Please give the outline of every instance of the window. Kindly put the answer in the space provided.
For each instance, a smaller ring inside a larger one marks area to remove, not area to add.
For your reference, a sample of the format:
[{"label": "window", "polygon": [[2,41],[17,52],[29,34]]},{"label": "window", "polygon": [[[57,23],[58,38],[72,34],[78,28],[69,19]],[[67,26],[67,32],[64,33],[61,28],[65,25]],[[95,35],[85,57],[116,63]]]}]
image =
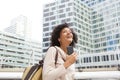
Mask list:
[{"label": "window", "polygon": [[45,21],[49,21],[49,18],[45,18]]},{"label": "window", "polygon": [[119,56],[120,55],[116,54],[116,59],[119,60]]},{"label": "window", "polygon": [[67,16],[72,16],[74,14],[71,12],[67,14],[69,15]]},{"label": "window", "polygon": [[58,13],[63,13],[63,9],[62,9],[58,11],[60,12]]},{"label": "window", "polygon": [[53,7],[52,6],[52,10],[55,10],[57,8]]},{"label": "window", "polygon": [[54,25],[57,23],[55,22],[50,23],[53,25]]},{"label": "window", "polygon": [[113,41],[109,41],[109,44],[112,45],[113,45]]},{"label": "window", "polygon": [[64,8],[65,7],[65,3],[64,5],[60,5],[59,8]]},{"label": "window", "polygon": [[68,6],[72,6],[72,3],[68,3]]},{"label": "window", "polygon": [[44,23],[43,26],[49,26],[49,23]]},{"label": "window", "polygon": [[68,22],[72,19],[69,18],[67,18],[67,22]]},{"label": "window", "polygon": [[50,15],[53,15],[55,13],[51,12],[50,11]]},{"label": "window", "polygon": [[114,56],[114,55],[110,55],[112,61],[113,60],[115,59]]},{"label": "window", "polygon": [[44,17],[49,16],[49,13],[45,13],[44,16]]},{"label": "window", "polygon": [[48,12],[49,10],[50,9],[45,9],[44,12]]},{"label": "window", "polygon": [[61,14],[60,16],[59,14],[59,18],[61,18],[65,17],[65,14]]},{"label": "window", "polygon": [[57,17],[54,16],[50,17],[50,20],[55,20],[56,18]]},{"label": "window", "polygon": [[66,11],[70,11],[70,8],[66,8]]},{"label": "window", "polygon": [[49,43],[45,43],[45,47],[48,47],[49,45]]},{"label": "window", "polygon": [[48,28],[43,28],[43,31],[48,31],[50,29]]},{"label": "window", "polygon": [[49,41],[49,38],[43,38],[43,40],[44,42]]}]

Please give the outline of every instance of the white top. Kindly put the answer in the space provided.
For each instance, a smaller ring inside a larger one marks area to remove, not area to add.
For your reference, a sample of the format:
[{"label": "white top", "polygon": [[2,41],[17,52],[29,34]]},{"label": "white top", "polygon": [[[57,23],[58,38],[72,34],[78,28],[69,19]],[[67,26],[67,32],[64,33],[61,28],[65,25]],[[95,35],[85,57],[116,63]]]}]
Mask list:
[{"label": "white top", "polygon": [[[45,58],[43,68],[43,80],[74,80],[74,77],[75,67],[76,66],[72,65],[66,69],[65,68],[63,65],[64,61],[65,60],[66,60],[66,53],[60,48],[56,46],[54,47],[50,47],[47,52]],[[55,66],[55,59],[56,51],[56,47],[58,51],[58,56],[57,63]],[[63,59],[64,57],[64,60]]]}]

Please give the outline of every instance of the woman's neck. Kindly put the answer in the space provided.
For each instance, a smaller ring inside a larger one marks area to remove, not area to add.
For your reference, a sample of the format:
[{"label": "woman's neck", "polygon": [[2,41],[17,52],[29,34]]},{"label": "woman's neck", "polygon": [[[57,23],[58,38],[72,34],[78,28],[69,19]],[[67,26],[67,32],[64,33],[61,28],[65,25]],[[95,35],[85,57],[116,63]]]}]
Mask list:
[{"label": "woman's neck", "polygon": [[67,46],[60,46],[61,49],[66,53],[67,53]]}]

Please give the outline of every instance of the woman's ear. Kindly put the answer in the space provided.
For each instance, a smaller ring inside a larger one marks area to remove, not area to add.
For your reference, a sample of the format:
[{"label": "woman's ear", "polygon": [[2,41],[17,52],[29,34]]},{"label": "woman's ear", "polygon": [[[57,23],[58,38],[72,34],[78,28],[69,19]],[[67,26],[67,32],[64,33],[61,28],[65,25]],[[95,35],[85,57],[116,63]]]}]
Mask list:
[{"label": "woman's ear", "polygon": [[59,43],[60,42],[60,38],[58,38]]}]

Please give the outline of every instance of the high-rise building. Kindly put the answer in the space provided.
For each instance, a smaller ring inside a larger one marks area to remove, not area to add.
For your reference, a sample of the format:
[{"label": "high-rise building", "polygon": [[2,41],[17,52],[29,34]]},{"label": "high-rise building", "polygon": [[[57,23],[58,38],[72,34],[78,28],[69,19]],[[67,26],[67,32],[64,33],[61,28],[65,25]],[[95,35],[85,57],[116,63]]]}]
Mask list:
[{"label": "high-rise building", "polygon": [[21,15],[19,16],[18,16],[12,20],[10,26],[5,29],[6,32],[8,32],[22,36],[27,37],[25,38],[30,38],[31,33],[31,29],[30,26],[31,28],[30,22],[26,16]]},{"label": "high-rise building", "polygon": [[80,0],[83,4],[88,6],[91,7],[104,1],[106,0]]},{"label": "high-rise building", "polygon": [[[76,33],[77,33],[78,37],[78,42],[75,48],[75,50],[79,55],[79,59],[77,62],[76,66],[78,69],[105,68],[109,68],[118,67],[116,66],[120,65],[119,60],[120,62],[120,50],[119,52],[120,46],[120,22],[119,18],[120,14],[119,7],[120,9],[120,1],[118,0],[56,0],[56,1],[45,5],[44,7],[43,18],[43,52],[45,52],[50,45],[50,36],[51,32],[55,26],[65,22],[69,24],[71,28],[73,28]],[[91,1],[92,2],[87,2],[87,1]],[[93,4],[94,2],[94,6]]]}]

